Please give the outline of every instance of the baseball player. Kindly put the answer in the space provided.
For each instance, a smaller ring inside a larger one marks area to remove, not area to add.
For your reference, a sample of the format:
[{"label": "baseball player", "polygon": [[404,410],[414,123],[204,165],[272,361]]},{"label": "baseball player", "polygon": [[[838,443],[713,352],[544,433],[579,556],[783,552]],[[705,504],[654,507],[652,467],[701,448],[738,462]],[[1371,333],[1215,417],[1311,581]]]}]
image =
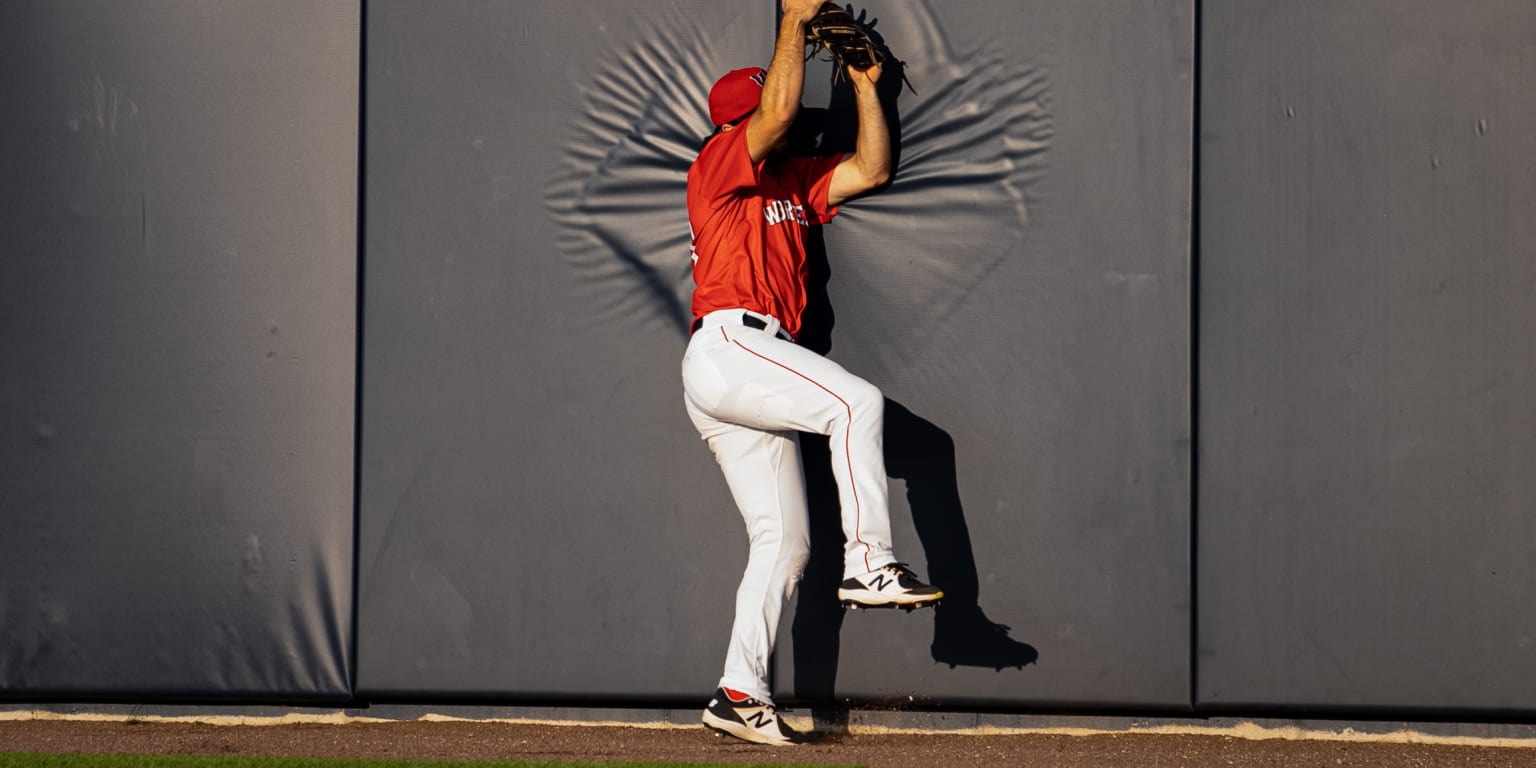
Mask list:
[{"label": "baseball player", "polygon": [[831,221],[842,203],[883,185],[891,175],[890,137],[875,87],[882,69],[847,70],[858,109],[856,150],[848,157],[802,158],[785,153],[789,130],[800,108],[804,76],[805,26],[823,0],[781,0],[782,19],[770,67],[733,70],[715,83],[709,95],[710,118],[716,128],[688,173],[687,200],[693,247],[693,332],[682,363],[686,411],[714,454],[743,517],[750,539],[749,560],[736,597],[736,612],[722,679],[702,718],[706,726],[749,741],[774,745],[795,743],[796,735],[779,720],[769,691],[768,668],[782,609],[794,592],[809,554],[807,508],[797,432],[828,434],[845,538],[845,571],[838,597],[845,603],[873,607],[919,607],[936,604],[943,592],[922,582],[892,554],[882,437],[883,397],[878,389],[835,363],[794,343],[806,301],[806,238],[808,227]]}]

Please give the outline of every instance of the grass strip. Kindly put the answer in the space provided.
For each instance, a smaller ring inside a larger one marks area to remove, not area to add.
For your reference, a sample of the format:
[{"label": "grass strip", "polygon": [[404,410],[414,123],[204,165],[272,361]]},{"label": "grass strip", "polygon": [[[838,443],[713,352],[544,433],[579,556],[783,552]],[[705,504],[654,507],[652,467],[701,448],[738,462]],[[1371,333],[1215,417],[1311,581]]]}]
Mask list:
[{"label": "grass strip", "polygon": [[[0,768],[770,768],[764,765],[750,766],[709,763],[654,762],[534,761],[512,760],[460,761],[315,758],[236,755],[149,755],[127,754],[37,754],[0,752]],[[797,768],[793,766],[776,766],[773,768]]]}]

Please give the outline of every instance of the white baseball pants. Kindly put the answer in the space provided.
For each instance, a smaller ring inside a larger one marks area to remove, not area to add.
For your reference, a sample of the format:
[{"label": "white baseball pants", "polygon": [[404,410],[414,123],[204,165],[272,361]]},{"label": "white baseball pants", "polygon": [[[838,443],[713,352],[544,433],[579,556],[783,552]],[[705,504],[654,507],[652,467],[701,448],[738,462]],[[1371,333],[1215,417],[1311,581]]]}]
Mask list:
[{"label": "white baseball pants", "polygon": [[[735,618],[721,684],[771,702],[767,668],[784,605],[792,597],[809,555],[807,508],[797,432],[829,435],[833,473],[837,483],[845,542],[845,577],[873,571],[893,562],[883,447],[883,396],[877,388],[828,359],[778,336],[778,320],[735,308],[709,313],[690,341],[682,363],[686,411],[714,453],[745,522],[749,538],[749,560],[737,593]],[[758,330],[741,323],[745,315],[761,319],[767,327]]]}]

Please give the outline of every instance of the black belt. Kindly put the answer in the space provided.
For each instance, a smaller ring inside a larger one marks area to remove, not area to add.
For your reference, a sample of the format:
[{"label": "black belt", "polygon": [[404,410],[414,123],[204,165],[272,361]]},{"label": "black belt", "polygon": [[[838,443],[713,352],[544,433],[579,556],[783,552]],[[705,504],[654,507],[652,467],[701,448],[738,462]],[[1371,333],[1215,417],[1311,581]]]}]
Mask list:
[{"label": "black belt", "polygon": [[[742,324],[748,327],[760,330],[766,330],[768,324],[764,320],[751,314],[743,313],[741,320]],[[704,318],[702,316],[694,320],[689,333],[696,333],[702,326]],[[786,341],[793,341],[792,337],[780,326],[776,335]]]}]

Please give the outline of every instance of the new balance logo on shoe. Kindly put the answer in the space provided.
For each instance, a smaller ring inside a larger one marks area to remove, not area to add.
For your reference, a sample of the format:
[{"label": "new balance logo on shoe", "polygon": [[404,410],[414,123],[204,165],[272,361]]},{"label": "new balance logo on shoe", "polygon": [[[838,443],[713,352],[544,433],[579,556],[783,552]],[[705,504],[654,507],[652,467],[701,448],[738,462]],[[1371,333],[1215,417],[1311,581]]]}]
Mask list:
[{"label": "new balance logo on shoe", "polygon": [[765,708],[752,713],[745,715],[745,722],[757,728],[764,728],[768,727],[774,722],[775,718],[774,714]]},{"label": "new balance logo on shoe", "polygon": [[838,591],[839,600],[845,605],[853,608],[898,607],[909,610],[934,605],[943,597],[942,591],[932,586],[922,583],[913,572],[901,563],[892,563],[870,573],[845,579]]}]

